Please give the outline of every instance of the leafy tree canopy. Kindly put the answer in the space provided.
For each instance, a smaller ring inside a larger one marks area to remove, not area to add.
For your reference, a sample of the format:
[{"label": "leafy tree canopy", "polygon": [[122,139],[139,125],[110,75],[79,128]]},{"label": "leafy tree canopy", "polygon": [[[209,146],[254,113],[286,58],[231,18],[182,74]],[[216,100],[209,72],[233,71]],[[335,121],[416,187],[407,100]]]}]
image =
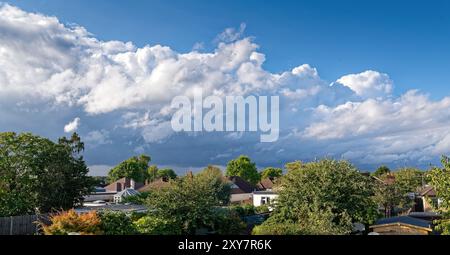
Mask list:
[{"label": "leafy tree canopy", "polygon": [[[369,178],[359,173],[355,167],[346,161],[326,160],[318,161],[304,164],[299,162],[290,165],[289,171],[281,180],[281,184],[279,196],[275,205],[275,210],[267,224],[274,224],[278,223],[287,224],[298,224],[302,225],[300,232],[323,234],[321,233],[334,234],[340,234],[345,232],[352,231],[349,223],[353,222],[372,223],[377,216],[377,210],[376,205],[371,198],[373,194],[373,189]],[[324,228],[317,230],[318,221]],[[314,218],[314,215],[323,216],[323,218]]]},{"label": "leafy tree canopy", "polygon": [[241,156],[236,159],[232,160],[228,163],[226,171],[226,175],[230,177],[233,176],[238,176],[242,178],[252,184],[255,185],[260,181],[261,177],[257,170],[256,165],[256,164],[252,162],[250,158],[247,156]]},{"label": "leafy tree canopy", "polygon": [[195,176],[191,174],[185,177],[177,179],[167,188],[153,191],[151,196],[147,198],[146,204],[149,208],[149,210],[154,212],[154,216],[161,219],[171,219],[175,221],[184,234],[194,234],[198,229],[206,227],[212,227],[216,219],[216,208],[222,205],[222,196],[220,186],[218,183],[218,178],[215,174],[216,170],[210,168]]},{"label": "leafy tree canopy", "polygon": [[45,138],[26,133],[18,134],[12,132],[0,133],[0,216],[20,215],[34,213],[36,209],[40,212],[45,213],[53,210],[68,209],[81,202],[84,196],[92,191],[94,183],[93,179],[88,176],[88,169],[81,154],[84,149],[84,145],[81,141],[79,136],[75,133],[69,138],[60,138],[57,144]]},{"label": "leafy tree canopy", "polygon": [[443,215],[443,219],[437,222],[436,228],[440,231],[445,235],[450,235],[450,158],[443,156],[442,159],[442,168],[435,167],[429,172],[430,184],[435,188],[437,197],[442,201],[438,209],[441,213]]},{"label": "leafy tree canopy", "polygon": [[415,192],[423,185],[424,177],[425,173],[417,169],[413,168],[403,168],[398,170],[393,173],[395,177],[395,181],[399,187],[401,191],[405,193],[405,194],[411,192]]},{"label": "leafy tree canopy", "polygon": [[159,169],[157,173],[158,178],[161,178],[167,180],[173,180],[177,178],[177,175],[174,170],[170,169]]},{"label": "leafy tree canopy", "polygon": [[273,180],[274,179],[281,177],[283,173],[283,170],[281,168],[267,167],[261,174],[261,179],[264,179],[269,178]]},{"label": "leafy tree canopy", "polygon": [[139,156],[135,156],[122,162],[111,170],[108,174],[108,179],[110,183],[118,180],[125,177],[130,178],[138,182],[142,182],[142,183],[146,181],[148,177],[148,173],[147,171],[149,167],[149,163],[151,159],[148,155],[141,155]]}]

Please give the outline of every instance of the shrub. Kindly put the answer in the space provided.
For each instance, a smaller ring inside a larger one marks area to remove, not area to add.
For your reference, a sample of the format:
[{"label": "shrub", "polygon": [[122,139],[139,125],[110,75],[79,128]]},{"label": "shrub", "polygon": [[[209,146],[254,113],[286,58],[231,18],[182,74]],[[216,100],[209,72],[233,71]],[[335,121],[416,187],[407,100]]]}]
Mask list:
[{"label": "shrub", "polygon": [[255,208],[256,213],[258,214],[262,214],[269,213],[270,211],[269,206],[267,205],[262,205],[260,206]]},{"label": "shrub", "polygon": [[149,197],[150,193],[148,192],[144,192],[137,195],[125,197],[122,199],[122,203],[129,203],[138,205],[142,205],[144,204],[146,199]]},{"label": "shrub", "polygon": [[104,211],[99,214],[101,221],[101,228],[105,235],[130,235],[137,234],[132,221],[131,218],[122,212]]},{"label": "shrub", "polygon": [[101,227],[101,221],[96,212],[91,212],[83,214],[77,214],[74,210],[70,210],[61,212],[50,217],[51,225],[45,226],[47,225],[41,224],[45,235],[68,235],[72,233],[76,233],[82,235],[99,235],[103,234]]},{"label": "shrub", "polygon": [[232,235],[241,234],[246,229],[246,225],[242,220],[240,216],[235,210],[225,209],[221,209],[216,212],[214,219],[213,225],[213,229],[220,235]]},{"label": "shrub", "polygon": [[135,228],[140,234],[147,235],[180,235],[182,232],[179,224],[174,221],[154,216],[147,215],[141,218],[133,223]]},{"label": "shrub", "polygon": [[256,214],[255,207],[252,205],[244,205],[240,206],[234,206],[230,208],[237,213],[240,217],[244,217],[254,215]]}]

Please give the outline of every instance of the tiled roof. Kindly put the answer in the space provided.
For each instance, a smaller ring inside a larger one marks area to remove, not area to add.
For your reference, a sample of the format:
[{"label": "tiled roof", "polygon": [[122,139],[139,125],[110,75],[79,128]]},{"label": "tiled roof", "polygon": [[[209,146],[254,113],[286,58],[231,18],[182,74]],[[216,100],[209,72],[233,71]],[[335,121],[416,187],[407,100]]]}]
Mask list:
[{"label": "tiled roof", "polygon": [[275,182],[270,179],[271,178],[268,178],[261,180],[258,184],[257,186],[258,190],[268,190],[273,189],[274,183]]},{"label": "tiled roof", "polygon": [[227,180],[237,186],[237,188],[232,188],[231,193],[233,194],[252,193],[255,189],[255,187],[251,184],[246,181],[240,177],[236,176],[231,176],[233,177],[227,177]]}]

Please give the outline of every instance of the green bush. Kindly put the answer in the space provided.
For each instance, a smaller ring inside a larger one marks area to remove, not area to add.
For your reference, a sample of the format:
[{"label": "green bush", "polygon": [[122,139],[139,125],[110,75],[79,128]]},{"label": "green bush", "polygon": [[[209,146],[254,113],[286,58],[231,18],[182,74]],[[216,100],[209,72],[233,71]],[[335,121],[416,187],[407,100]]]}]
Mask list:
[{"label": "green bush", "polygon": [[144,204],[146,199],[149,197],[150,193],[151,192],[144,192],[137,195],[131,196],[130,196],[123,198],[122,201],[123,204],[128,203],[139,205],[143,205]]},{"label": "green bush", "polygon": [[241,206],[232,206],[231,209],[235,212],[241,217],[252,216],[250,215],[255,215],[256,213],[255,207],[252,205],[243,205]]},{"label": "green bush", "polygon": [[122,212],[107,211],[103,211],[99,213],[101,221],[101,228],[105,235],[132,235],[137,233],[135,229],[131,218]]},{"label": "green bush", "polygon": [[246,225],[242,220],[240,216],[235,210],[226,209],[222,209],[217,211],[214,217],[213,228],[216,233],[220,235],[234,235],[241,234],[246,229]]},{"label": "green bush", "polygon": [[182,233],[181,228],[181,224],[177,224],[177,222],[170,220],[148,215],[141,218],[133,223],[134,227],[140,234],[147,235],[179,235]]},{"label": "green bush", "polygon": [[269,206],[267,205],[262,205],[260,206],[255,208],[256,213],[258,214],[262,214],[269,213],[270,211]]},{"label": "green bush", "polygon": [[304,234],[304,231],[298,226],[294,223],[282,222],[284,223],[269,224],[265,224],[253,227],[252,235],[300,235]]}]

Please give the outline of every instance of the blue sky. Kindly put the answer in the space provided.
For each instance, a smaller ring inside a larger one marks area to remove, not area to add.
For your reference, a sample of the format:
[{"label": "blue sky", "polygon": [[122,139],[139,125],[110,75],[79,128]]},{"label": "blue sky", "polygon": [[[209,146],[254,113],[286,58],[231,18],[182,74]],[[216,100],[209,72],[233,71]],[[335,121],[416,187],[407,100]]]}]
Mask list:
[{"label": "blue sky", "polygon": [[[128,157],[140,153],[152,154],[154,163],[175,168],[181,172],[188,168],[196,169],[209,164],[225,165],[227,161],[242,154],[248,154],[261,166],[280,166],[292,160],[310,160],[324,156],[349,159],[362,169],[371,170],[382,164],[397,167],[408,165],[424,168],[439,162],[440,154],[450,154],[450,101],[448,68],[450,64],[450,3],[446,1],[330,1],[111,1],[16,0],[0,6],[0,116],[3,121],[0,131],[28,131],[55,139],[72,131],[79,132],[87,143],[86,158],[89,165],[102,171]],[[171,96],[188,93],[190,88],[211,83],[210,87],[224,93],[250,87],[247,92],[281,96],[281,139],[272,145],[262,144],[252,134],[175,134],[167,130],[168,116],[165,112]],[[177,90],[177,83],[185,85],[185,90]]]}]

